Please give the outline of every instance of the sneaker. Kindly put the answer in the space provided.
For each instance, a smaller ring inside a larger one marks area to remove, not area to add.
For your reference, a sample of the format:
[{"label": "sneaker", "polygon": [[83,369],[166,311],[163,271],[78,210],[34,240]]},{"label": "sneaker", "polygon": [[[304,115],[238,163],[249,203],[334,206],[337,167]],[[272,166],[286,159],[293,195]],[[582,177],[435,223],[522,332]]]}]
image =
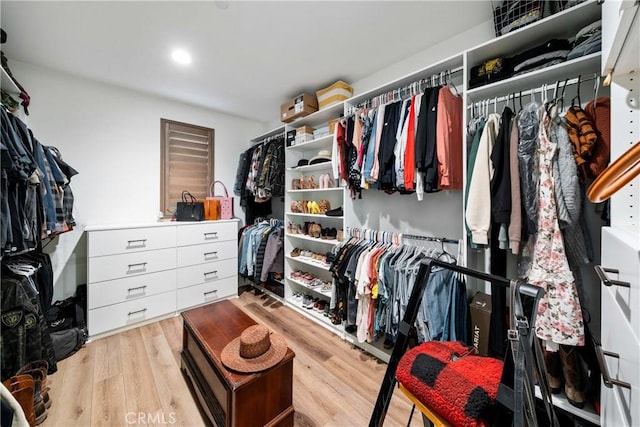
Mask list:
[{"label": "sneaker", "polygon": [[314,301],[312,296],[308,295],[304,295],[303,298],[302,303],[302,307],[305,308],[309,308],[309,306],[313,307]]},{"label": "sneaker", "polygon": [[310,296],[311,300],[305,308],[311,310],[309,309],[314,309],[314,308],[316,304],[319,300],[319,298],[314,298]]}]

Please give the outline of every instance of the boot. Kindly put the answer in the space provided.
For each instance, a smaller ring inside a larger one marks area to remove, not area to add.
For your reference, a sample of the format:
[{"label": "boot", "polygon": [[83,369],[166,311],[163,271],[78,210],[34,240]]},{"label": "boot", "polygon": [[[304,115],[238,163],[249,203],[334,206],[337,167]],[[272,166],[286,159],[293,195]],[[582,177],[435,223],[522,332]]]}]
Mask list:
[{"label": "boot", "polygon": [[35,420],[36,418],[34,408],[34,381],[30,376],[24,375],[14,376],[2,382],[20,405],[30,426],[35,426]]},{"label": "boot", "polygon": [[[32,362],[26,365],[20,369],[16,375],[26,374],[27,375],[31,375],[34,379],[35,382],[40,381],[40,392],[46,409],[50,408],[52,403],[50,398],[48,394],[50,387],[48,387],[47,382],[48,363],[44,360],[39,360],[41,361]],[[38,385],[36,383],[36,389],[38,389]],[[35,400],[38,400],[37,396]]]},{"label": "boot", "polygon": [[567,346],[561,345],[559,350],[563,374],[565,379],[565,393],[569,402],[574,406],[578,408],[583,408],[585,400],[585,387],[581,370],[579,351],[575,346]]},{"label": "boot", "polygon": [[547,378],[551,393],[556,394],[560,393],[562,384],[562,371],[560,357],[558,352],[544,351],[544,362],[547,373]]},{"label": "boot", "polygon": [[37,378],[31,375],[23,374],[12,377],[8,380],[12,386],[21,388],[25,385],[32,386],[32,396],[34,415],[35,416],[33,425],[40,425],[47,417],[48,413],[41,392],[41,378],[42,374],[41,370],[31,370],[37,377]]}]

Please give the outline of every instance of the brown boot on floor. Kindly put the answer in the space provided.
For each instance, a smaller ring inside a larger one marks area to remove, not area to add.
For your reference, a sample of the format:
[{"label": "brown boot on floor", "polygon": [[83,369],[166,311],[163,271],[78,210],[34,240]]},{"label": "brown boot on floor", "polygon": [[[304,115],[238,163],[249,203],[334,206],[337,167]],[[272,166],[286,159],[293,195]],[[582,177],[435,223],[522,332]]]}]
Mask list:
[{"label": "brown boot on floor", "polygon": [[562,371],[560,357],[558,352],[544,351],[544,360],[545,366],[547,373],[547,379],[549,384],[550,390],[552,394],[558,394],[562,389]]},{"label": "brown boot on floor", "polygon": [[585,388],[580,363],[579,351],[576,347],[570,346],[560,346],[560,356],[563,374],[565,379],[565,393],[569,402],[574,406],[578,408],[583,408],[585,400]]},{"label": "brown boot on floor", "polygon": [[[51,406],[52,402],[48,394],[49,388],[47,384],[47,379],[48,363],[43,360],[30,363],[21,368],[16,375],[27,374],[25,375],[30,375],[34,378],[35,384],[35,393],[37,394],[39,389],[44,405],[48,410]],[[34,400],[38,401],[38,395]],[[40,384],[37,384],[39,380]]]},{"label": "brown boot on floor", "polygon": [[34,426],[36,418],[34,408],[34,381],[29,375],[22,375],[18,376],[14,376],[2,382],[20,405],[30,426]]}]

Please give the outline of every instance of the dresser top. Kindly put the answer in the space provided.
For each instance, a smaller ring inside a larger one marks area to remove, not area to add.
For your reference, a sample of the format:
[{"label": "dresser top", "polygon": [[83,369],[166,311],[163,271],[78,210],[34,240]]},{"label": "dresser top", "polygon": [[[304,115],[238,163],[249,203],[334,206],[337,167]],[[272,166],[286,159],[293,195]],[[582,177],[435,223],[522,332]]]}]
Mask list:
[{"label": "dresser top", "polygon": [[229,220],[194,221],[161,221],[144,223],[122,224],[95,224],[86,226],[85,231],[89,232],[94,231],[99,231],[123,229],[134,229],[156,227],[167,227],[174,226],[185,227],[203,224],[215,224],[238,223],[240,219],[231,219]]},{"label": "dresser top", "polygon": [[[238,373],[226,369],[220,360],[221,352],[226,345],[235,338],[239,337],[243,330],[257,323],[228,299],[217,302],[182,312],[185,327],[189,329],[202,346],[208,358],[216,365],[217,369],[224,377],[231,389],[236,389],[258,378],[263,373],[245,374]],[[284,363],[294,357],[294,353],[289,347],[283,359],[277,366]]]}]

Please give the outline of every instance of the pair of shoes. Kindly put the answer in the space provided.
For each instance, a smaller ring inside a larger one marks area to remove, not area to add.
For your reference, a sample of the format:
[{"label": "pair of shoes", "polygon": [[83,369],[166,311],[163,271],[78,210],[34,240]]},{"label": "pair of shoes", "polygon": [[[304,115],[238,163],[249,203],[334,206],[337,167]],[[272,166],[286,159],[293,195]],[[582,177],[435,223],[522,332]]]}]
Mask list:
[{"label": "pair of shoes", "polygon": [[323,313],[325,310],[325,306],[329,304],[325,301],[323,300],[319,300],[314,303],[313,308],[316,312]]},{"label": "pair of shoes", "polygon": [[321,214],[321,211],[319,206],[317,202],[313,201],[309,201],[307,204],[308,209],[308,213],[313,214]]},{"label": "pair of shoes", "polygon": [[321,174],[319,178],[319,188],[322,189],[334,188],[335,184],[334,180],[333,179],[329,174]]},{"label": "pair of shoes", "polygon": [[299,178],[296,178],[292,179],[292,187],[291,185],[292,190],[298,190],[302,189],[301,184],[301,182]]},{"label": "pair of shoes", "polygon": [[337,229],[335,228],[326,228],[322,229],[322,239],[331,240],[335,240],[337,236]]},{"label": "pair of shoes", "polygon": [[317,189],[318,185],[315,181],[314,177],[312,176],[304,177],[306,176],[301,176],[300,179],[300,189]]},{"label": "pair of shoes", "polygon": [[341,207],[330,210],[328,210],[325,214],[328,216],[340,217],[344,215],[343,208]]},{"label": "pair of shoes", "polygon": [[319,238],[321,237],[322,229],[321,224],[311,223],[309,226],[308,230],[308,234],[310,237]]},{"label": "pair of shoes", "polygon": [[299,248],[294,248],[291,253],[290,256],[293,257],[297,257],[301,255],[301,252]]},{"label": "pair of shoes", "polygon": [[329,201],[325,199],[322,199],[318,204],[320,214],[324,214],[331,209],[331,206]]},{"label": "pair of shoes", "polygon": [[305,295],[305,299],[303,302],[303,307],[307,309],[313,309],[315,304],[319,301],[319,298],[315,298],[309,295]]}]

